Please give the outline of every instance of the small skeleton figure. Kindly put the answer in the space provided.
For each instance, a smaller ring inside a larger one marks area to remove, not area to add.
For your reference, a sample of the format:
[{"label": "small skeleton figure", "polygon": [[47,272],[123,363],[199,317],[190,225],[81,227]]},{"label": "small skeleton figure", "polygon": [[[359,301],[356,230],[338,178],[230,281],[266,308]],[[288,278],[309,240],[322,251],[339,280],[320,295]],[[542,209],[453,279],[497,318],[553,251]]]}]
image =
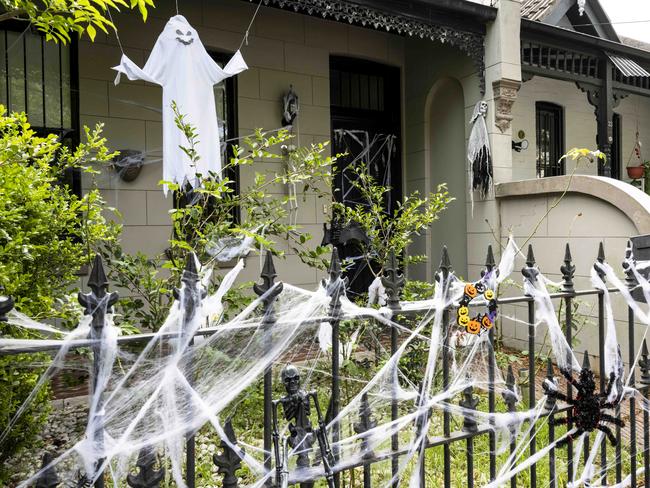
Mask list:
[{"label": "small skeleton figure", "polygon": [[295,92],[291,84],[289,91],[284,95],[283,100],[283,112],[282,125],[283,127],[292,126],[299,113],[300,108],[299,105],[299,98]]},{"label": "small skeleton figure", "polygon": [[543,389],[549,397],[567,402],[572,407],[569,416],[553,420],[555,425],[567,424],[570,417],[577,429],[575,433],[566,437],[557,443],[557,448],[566,445],[571,440],[585,433],[597,429],[603,432],[615,447],[617,443],[617,439],[605,423],[609,422],[621,427],[625,425],[623,421],[604,412],[604,410],[614,408],[620,403],[620,399],[608,401],[609,396],[616,381],[616,376],[614,372],[611,373],[606,388],[605,392],[595,393],[596,386],[593,372],[588,368],[582,368],[576,381],[569,370],[559,369],[566,379],[577,391],[577,397],[570,399],[558,390],[556,385],[547,380],[543,384]]},{"label": "small skeleton figure", "polygon": [[309,456],[314,440],[313,429],[309,418],[310,412],[310,394],[300,389],[300,375],[296,367],[292,365],[288,365],[283,370],[281,374],[281,378],[287,392],[287,396],[283,397],[279,401],[283,408],[285,419],[290,422],[289,427],[290,434],[289,443],[292,449],[298,448],[297,465],[300,467],[307,467],[310,465]]},{"label": "small skeleton figure", "polygon": [[[286,447],[287,443],[297,453],[297,464],[298,468],[310,467],[309,455],[315,440],[317,439],[328,485],[333,488],[333,473],[331,469],[333,459],[327,436],[326,427],[319,404],[316,391],[307,392],[301,389],[301,379],[298,369],[294,366],[289,364],[281,371],[281,376],[287,395],[273,402],[273,436],[278,486],[286,486],[288,482],[288,455]],[[285,419],[290,422],[288,426],[290,435],[280,440],[280,433],[278,425],[278,405],[282,405]],[[312,400],[318,417],[318,428],[314,431],[309,417],[310,415]],[[302,486],[313,486],[313,483],[303,483]]]}]

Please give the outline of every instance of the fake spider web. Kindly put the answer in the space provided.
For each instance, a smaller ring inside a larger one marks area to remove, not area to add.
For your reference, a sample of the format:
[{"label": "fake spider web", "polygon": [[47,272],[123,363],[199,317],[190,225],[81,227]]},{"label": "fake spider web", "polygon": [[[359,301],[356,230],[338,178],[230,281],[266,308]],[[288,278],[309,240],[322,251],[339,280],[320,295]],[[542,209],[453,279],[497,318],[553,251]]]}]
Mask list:
[{"label": "fake spider web", "polygon": [[[227,446],[233,449],[250,471],[250,486],[260,487],[277,476],[276,470],[265,469],[264,460],[268,455],[257,441],[233,443],[224,429],[225,419],[237,413],[237,405],[270,366],[279,368],[293,361],[300,366],[303,390],[309,390],[319,374],[327,376],[318,363],[331,355],[331,327],[324,318],[330,313],[331,291],[343,285],[342,281],[327,282],[313,292],[286,284],[272,287],[229,322],[219,322],[223,311],[222,298],[243,266],[241,262],[224,278],[218,292],[201,300],[202,281],[186,279],[166,321],[141,352],[135,353],[117,344],[117,330],[108,315],[100,341],[101,355],[85,433],[68,449],[18,486],[30,486],[43,471],[55,466],[60,473],[83,471],[92,483],[103,470],[115,483],[126,478],[141,448],[163,449],[176,485],[183,487],[183,455],[185,438],[209,424]],[[473,409],[471,391],[465,401],[458,401],[469,389],[520,396],[508,386],[495,362],[488,335],[452,336],[445,341],[445,331],[455,331],[445,310],[455,310],[463,297],[465,285],[451,273],[438,272],[434,294],[429,300],[401,303],[402,311],[425,310],[419,317],[407,325],[398,322],[388,309],[363,308],[341,297],[341,320],[376,321],[385,331],[394,328],[400,333],[400,345],[394,354],[381,350],[385,360],[344,404],[336,416],[327,420],[325,430],[332,455],[327,469],[323,460],[298,467],[295,460],[305,448],[299,445],[287,451],[286,483],[305,482],[363,464],[368,458],[390,460],[393,438],[399,437],[400,457],[394,477],[383,480],[383,487],[395,482],[413,487],[419,486],[428,438],[440,432],[439,418],[443,414],[472,419],[479,428],[492,430],[498,439],[498,454],[514,444],[513,451],[488,487],[498,487],[545,456],[578,429],[573,429],[527,458],[526,450],[531,434],[537,432],[545,421],[546,395],[524,412],[488,413]],[[633,300],[627,287],[607,264],[597,263],[592,273],[592,284],[603,292],[606,313],[605,372],[614,379],[608,401],[620,403],[624,398],[636,397],[647,410],[647,404],[623,373],[610,296],[602,277],[618,289],[638,318],[647,327],[650,315]],[[9,323],[35,332],[60,335],[61,339],[0,340],[1,351],[57,344],[61,347],[31,396],[0,436],[2,442],[38,391],[57,370],[66,367],[68,352],[89,337],[90,321],[87,317],[69,334],[13,312]],[[547,327],[554,362],[572,375],[582,370],[562,332],[547,287],[550,282],[536,269],[525,282],[525,291],[535,301],[535,327]],[[520,252],[511,239],[503,253],[499,266],[484,275],[485,284],[495,291],[510,275]],[[571,482],[571,486],[602,486],[594,464],[605,434],[598,432],[582,469]],[[412,346],[422,344],[427,354],[419,385],[413,382],[400,364]],[[625,266],[635,277],[646,298],[650,298],[650,284],[637,269],[647,263],[635,263],[629,251]],[[587,431],[574,439],[576,463],[578,467]],[[446,387],[439,381],[445,361],[448,367]],[[359,429],[360,412],[373,413]],[[279,435],[287,436],[288,427],[284,424]],[[270,308],[262,306],[277,294]],[[201,278],[204,283],[210,275],[206,270]]]}]

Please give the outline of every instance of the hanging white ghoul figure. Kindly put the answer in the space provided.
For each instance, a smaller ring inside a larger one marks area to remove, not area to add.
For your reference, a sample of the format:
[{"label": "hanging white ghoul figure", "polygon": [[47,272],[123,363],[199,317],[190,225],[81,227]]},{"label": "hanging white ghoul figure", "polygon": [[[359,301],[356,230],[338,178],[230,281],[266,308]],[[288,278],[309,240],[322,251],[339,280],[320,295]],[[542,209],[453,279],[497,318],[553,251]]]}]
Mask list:
[{"label": "hanging white ghoul figure", "polygon": [[[218,123],[213,88],[215,84],[248,68],[240,52],[236,52],[222,70],[210,56],[201,42],[197,32],[182,15],[176,15],[169,20],[159,36],[145,65],[142,69],[123,54],[119,65],[112,69],[119,71],[114,83],[119,84],[121,74],[125,74],[129,80],[142,80],[162,86],[163,90],[163,180],[183,185],[188,183],[193,187],[199,186],[199,174],[204,178],[212,173],[218,175],[221,169],[221,154]],[[172,102],[177,104],[179,112],[185,116],[185,121],[195,127],[198,135],[197,154],[199,158],[195,164],[181,148],[188,145],[186,138],[175,124]],[[162,188],[167,195],[167,184]]]},{"label": "hanging white ghoul figure", "polygon": [[468,144],[468,150],[467,155],[469,163],[469,176],[472,190],[478,190],[483,198],[489,193],[491,185],[493,173],[491,153],[486,123],[485,118],[487,114],[488,106],[485,101],[480,101],[475,106],[470,122],[472,126]]}]

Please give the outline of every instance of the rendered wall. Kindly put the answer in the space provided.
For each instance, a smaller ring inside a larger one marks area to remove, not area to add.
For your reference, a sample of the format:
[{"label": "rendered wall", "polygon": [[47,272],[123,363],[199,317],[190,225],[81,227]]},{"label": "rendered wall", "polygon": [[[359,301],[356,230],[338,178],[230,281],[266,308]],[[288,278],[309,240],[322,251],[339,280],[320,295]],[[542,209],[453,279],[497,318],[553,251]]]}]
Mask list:
[{"label": "rendered wall", "polygon": [[[292,83],[300,98],[301,110],[297,129],[301,145],[330,139],[329,82],[329,55],[334,54],[361,58],[403,67],[405,40],[398,36],[262,6],[251,31],[248,45],[241,50],[250,69],[237,76],[239,136],[249,134],[256,128],[274,129],[280,126],[282,96]],[[80,42],[80,100],[81,124],[92,126],[98,122],[105,122],[105,133],[112,149],[134,149],[147,152],[147,162],[138,178],[133,183],[124,183],[112,172],[105,171],[97,180],[109,204],[118,208],[123,216],[123,246],[128,252],[140,251],[150,254],[160,253],[166,246],[170,233],[168,213],[172,204],[171,198],[165,199],[158,183],[162,176],[161,159],[162,133],[160,110],[161,88],[141,82],[130,82],[123,77],[120,86],[112,85],[116,73],[109,68],[119,63],[121,53],[115,37],[98,36],[96,43]],[[197,30],[207,48],[219,51],[235,52],[256,6],[240,0],[198,1],[180,0],[180,11]],[[127,56],[142,67],[150,50],[169,17],[175,14],[173,1],[159,1],[145,25],[136,15],[125,14],[114,17]],[[298,223],[314,236],[314,244],[320,243],[325,215],[322,203],[313,195],[307,195],[304,202],[301,196]],[[319,272],[302,265],[297,256],[289,254],[277,263],[279,279],[298,285],[313,285],[320,279]],[[274,172],[280,169],[279,164],[259,163],[242,171],[242,186],[252,179],[254,171]],[[241,278],[254,279],[259,273],[258,259],[250,258]]]},{"label": "rendered wall", "polygon": [[[566,150],[576,147],[596,149],[596,120],[593,107],[588,103],[586,94],[581,92],[574,83],[536,76],[530,80],[523,83],[513,108],[513,133],[516,137],[518,130],[523,130],[529,143],[528,150],[513,153],[513,181],[536,177],[535,161],[536,157],[535,103],[539,101],[550,102],[560,105],[564,109],[565,121],[565,146]],[[630,95],[622,100],[613,111],[621,115],[622,137],[622,178],[627,181],[625,169],[635,143],[635,134],[638,126],[641,142],[648,147],[645,158],[650,160],[650,99],[636,95]],[[576,170],[576,174],[597,174],[597,166],[582,163]],[[566,167],[566,175],[574,171],[575,164],[567,160]]]},{"label": "rendered wall", "polygon": [[431,280],[439,262],[442,243],[448,245],[454,267],[464,276],[467,272],[467,235],[466,212],[467,186],[466,141],[469,134],[467,123],[476,102],[480,99],[479,80],[471,60],[455,48],[437,45],[424,41],[408,41],[406,48],[406,118],[405,139],[406,143],[405,188],[408,193],[418,190],[422,195],[435,191],[439,183],[448,183],[449,192],[455,199],[443,213],[440,220],[434,224],[430,232],[425,233],[415,241],[409,252],[428,256],[428,261],[411,267],[408,276],[413,279]]},{"label": "rendered wall", "polygon": [[[497,190],[499,205],[502,236],[513,235],[519,245],[526,243],[533,245],[535,258],[541,272],[552,281],[560,283],[562,279],[560,268],[563,264],[565,244],[569,242],[576,271],[574,281],[576,290],[592,289],[590,273],[597,256],[599,243],[603,241],[606,260],[614,269],[618,276],[623,276],[621,265],[629,236],[650,232],[649,215],[641,215],[645,208],[650,208],[650,197],[624,183],[617,183],[623,191],[589,180],[582,181],[580,176],[575,176],[566,195],[560,198],[564,189],[569,188],[568,177],[552,178],[547,180],[562,180],[548,185],[549,191],[535,191],[523,196],[516,186],[542,182],[539,180],[507,184]],[[598,356],[597,301],[595,296],[576,298],[580,305],[573,318],[578,325],[576,352],[589,351],[591,355]],[[507,345],[521,349],[528,348],[527,335],[528,309],[526,303],[515,306],[503,306],[500,311],[503,318],[499,331]],[[624,358],[627,362],[627,306],[619,294],[611,294],[619,341]],[[522,295],[520,271],[524,265],[524,259],[521,255],[517,260],[511,279],[516,285],[507,284],[502,289],[507,296]],[[643,327],[635,327],[637,347],[644,331]],[[536,337],[541,348],[545,333],[543,329]],[[563,321],[564,311],[556,299],[556,307]],[[585,194],[582,189],[593,186],[593,194]],[[548,351],[548,340],[543,350]],[[551,292],[558,289],[550,286]],[[582,191],[574,191],[578,186]]]}]

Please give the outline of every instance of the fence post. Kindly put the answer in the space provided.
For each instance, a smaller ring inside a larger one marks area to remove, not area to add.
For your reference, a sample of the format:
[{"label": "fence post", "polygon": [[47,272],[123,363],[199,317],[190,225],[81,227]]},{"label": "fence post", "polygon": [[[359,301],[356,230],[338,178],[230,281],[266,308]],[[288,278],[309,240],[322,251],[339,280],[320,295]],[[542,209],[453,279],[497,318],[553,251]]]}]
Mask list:
[{"label": "fence post", "polygon": [[[181,331],[179,340],[183,343],[188,342],[188,357],[190,353],[189,350],[193,343],[193,338],[187,336],[190,323],[191,323],[200,307],[202,298],[205,298],[205,290],[201,289],[199,273],[197,267],[198,260],[194,252],[188,253],[186,264],[181,276],[181,282],[185,291],[181,296],[180,289],[175,289],[175,294],[176,298],[182,298],[181,308],[183,312],[183,321],[181,327]],[[195,470],[195,436],[193,432],[189,432],[186,441],[186,482],[189,488],[194,488],[196,475]],[[193,378],[186,378],[190,384],[193,384]],[[191,357],[188,361],[191,365]]]},{"label": "fence post", "polygon": [[[366,393],[365,392],[362,396],[359,408],[359,421],[355,423],[353,427],[355,432],[361,436],[361,451],[363,452],[362,459],[369,461],[374,458],[374,452],[370,449],[368,437],[363,435],[366,432],[376,427],[378,423],[373,419],[371,410]],[[371,488],[371,478],[370,463],[364,463],[364,488]]]},{"label": "fence post", "polygon": [[[605,391],[607,380],[605,372],[605,317],[604,294],[603,290],[598,292],[598,328],[600,387],[600,392]],[[601,470],[600,474],[603,485],[607,485],[607,442],[601,442],[601,449],[600,458]],[[597,263],[601,265],[605,263],[605,254],[602,240],[599,244],[597,259]],[[606,273],[598,266],[594,264],[597,274],[606,285]],[[620,432],[620,428],[617,428]]]},{"label": "fence post", "polygon": [[[554,411],[556,407],[556,399],[548,394],[547,396],[544,408],[549,413],[548,420],[549,444],[555,441]],[[549,451],[549,488],[555,488],[556,484],[556,478],[555,474],[556,466],[555,450],[554,448]],[[547,371],[546,380],[552,383],[555,378],[552,361],[549,357],[547,360]]]},{"label": "fence post", "polygon": [[[650,473],[649,475],[650,465],[650,415],[647,408],[644,408],[643,417],[644,464],[644,487],[646,488],[650,487]],[[642,390],[645,398],[648,399],[648,388],[650,384],[650,360],[646,340],[644,339],[642,347],[642,358],[639,362],[641,370],[641,377],[640,381],[643,386]]]},{"label": "fence post", "polygon": [[[636,439],[636,410],[634,397],[630,397],[629,401],[630,423],[630,439],[629,443],[630,459],[630,486],[637,486],[636,467],[636,456],[637,452]],[[628,351],[630,366],[630,374],[628,380],[629,385],[635,385],[635,373],[632,364],[636,356],[635,343],[634,323],[635,317],[633,309],[628,306]],[[631,291],[638,286],[638,282],[631,267],[628,262],[628,258],[635,263],[631,241],[628,241],[626,252],[626,259],[623,264],[624,271],[626,276],[625,280],[629,290]],[[619,457],[617,464],[622,464]]]},{"label": "fence post", "polygon": [[[463,413],[464,418],[463,423],[463,431],[473,434],[478,431],[478,425],[474,416],[471,411],[476,410],[480,399],[474,395],[471,383],[463,392],[463,397],[458,404],[466,410]],[[474,458],[474,436],[469,436],[466,441],[467,480],[467,487],[472,488],[474,485],[474,471],[473,466]]]},{"label": "fence post", "polygon": [[53,455],[47,451],[43,456],[41,468],[42,472],[39,476],[35,484],[35,488],[56,488],[60,484],[60,480],[56,472],[55,466],[50,466],[53,459]]},{"label": "fence post", "polygon": [[[528,402],[529,408],[533,408],[536,402],[535,385],[535,303],[531,299],[528,303]],[[526,265],[521,271],[523,277],[532,283],[535,282],[539,273],[536,264],[532,245],[528,245]],[[536,441],[535,430],[531,428],[530,435],[530,442],[529,447],[530,457],[536,453]],[[536,464],[532,464],[530,468],[530,486],[536,486]]]},{"label": "fence post", "polygon": [[[448,352],[450,327],[449,326],[449,312],[446,308],[443,312],[442,323],[443,340],[442,355],[443,390],[447,389],[449,385],[449,369],[450,369]],[[451,486],[451,458],[450,443],[445,442],[443,446],[443,457],[444,487],[447,488]],[[443,276],[438,285],[446,284],[449,276],[452,272],[452,268],[448,252],[447,247],[443,246],[440,264],[439,265],[439,273]],[[448,438],[451,433],[451,415],[446,408],[443,412],[443,435]],[[443,295],[446,299],[447,290],[443,290]]]},{"label": "fence post", "polygon": [[[108,282],[101,257],[98,253],[94,259],[93,265],[87,285],[92,290],[88,293],[78,293],[78,302],[84,307],[84,313],[92,316],[91,329],[88,337],[92,340],[92,347],[93,357],[91,398],[95,394],[101,362],[102,346],[101,341],[103,334],[107,314],[111,312],[113,306],[117,301],[119,297],[117,292],[108,293]],[[93,440],[98,447],[98,451],[103,450],[103,403],[100,397],[97,401],[97,428],[93,435]],[[95,488],[104,488],[103,470],[96,474],[96,480],[94,484]],[[100,468],[104,461],[103,459],[98,459],[96,469]]]},{"label": "fence post", "polygon": [[[218,473],[223,475],[223,488],[238,488],[238,479],[236,473],[241,467],[241,458],[222,438],[220,445],[223,454],[213,454],[213,463],[218,467]],[[224,426],[224,431],[231,445],[235,445],[237,441],[232,424],[231,419],[228,419]]]},{"label": "fence post", "polygon": [[[516,382],[511,363],[509,364],[506,379],[506,389],[502,392],[502,396],[509,412],[512,413],[516,411],[517,396],[516,391]],[[515,436],[516,432],[514,428],[511,428],[510,455],[512,456],[516,448],[516,438]],[[516,475],[511,478],[510,484],[511,488],[516,488]]]},{"label": "fence post", "polygon": [[[256,294],[260,297],[265,296],[263,300],[263,312],[264,314],[261,326],[265,336],[265,345],[267,352],[271,344],[271,328],[275,320],[272,308],[274,300],[281,292],[283,288],[282,283],[275,284],[275,279],[277,275],[274,265],[272,252],[269,250],[266,254],[261,274],[262,284],[254,284],[253,289]],[[270,472],[272,468],[272,434],[273,430],[272,421],[272,403],[273,399],[272,384],[272,365],[268,365],[265,369],[264,376],[263,394],[264,414],[263,418],[264,426],[263,444],[265,457],[264,462],[265,469]],[[269,487],[273,482],[269,479],[266,484]]]},{"label": "fence post", "polygon": [[[341,264],[338,254],[338,250],[334,246],[328,272],[329,276],[329,280],[327,284],[327,293],[330,298],[330,302],[328,314],[331,320],[332,332],[332,388],[330,406],[331,420],[332,418],[332,442],[333,446],[332,453],[336,463],[339,459],[339,449],[338,442],[340,438],[340,428],[338,421],[334,421],[338,416],[340,408],[340,320],[341,303],[340,299],[345,290],[345,282],[341,277],[342,273]],[[334,475],[334,481],[336,488],[340,487],[340,471]]]},{"label": "fence post", "polygon": [[[391,251],[388,258],[388,262],[384,268],[381,280],[387,294],[387,305],[393,313],[392,315],[393,321],[397,322],[397,312],[401,309],[400,302],[400,294],[405,282],[404,276],[399,269],[399,264],[394,251]],[[391,437],[391,448],[392,452],[391,461],[391,471],[393,479],[393,488],[397,488],[399,483],[396,478],[399,470],[399,456],[396,454],[399,448],[399,440],[398,433],[394,433]],[[396,354],[398,347],[398,332],[395,327],[391,327],[391,356]],[[398,402],[394,397],[391,403],[391,420],[394,421],[398,418]],[[396,396],[395,390],[392,396]],[[365,477],[365,467],[364,469],[364,479]]]},{"label": "fence post", "polygon": [[[491,327],[488,332],[488,337],[490,345],[488,360],[488,382],[489,386],[488,393],[488,409],[489,413],[495,413],[495,391],[494,387],[495,379],[495,338],[494,333],[495,327]],[[496,476],[496,433],[491,429],[488,435],[490,452],[489,457],[490,480],[494,480]],[[496,264],[492,246],[488,244],[485,268],[481,273],[482,277],[489,273],[496,272]],[[489,423],[494,424],[494,420],[492,418]],[[494,290],[496,295],[497,290]]]},{"label": "fence post", "polygon": [[127,484],[133,488],[158,488],[165,475],[164,468],[161,466],[158,470],[154,469],[156,461],[156,449],[152,446],[142,447],[139,453],[137,462],[136,464],[139,469],[138,474],[128,474],[127,479]]}]

